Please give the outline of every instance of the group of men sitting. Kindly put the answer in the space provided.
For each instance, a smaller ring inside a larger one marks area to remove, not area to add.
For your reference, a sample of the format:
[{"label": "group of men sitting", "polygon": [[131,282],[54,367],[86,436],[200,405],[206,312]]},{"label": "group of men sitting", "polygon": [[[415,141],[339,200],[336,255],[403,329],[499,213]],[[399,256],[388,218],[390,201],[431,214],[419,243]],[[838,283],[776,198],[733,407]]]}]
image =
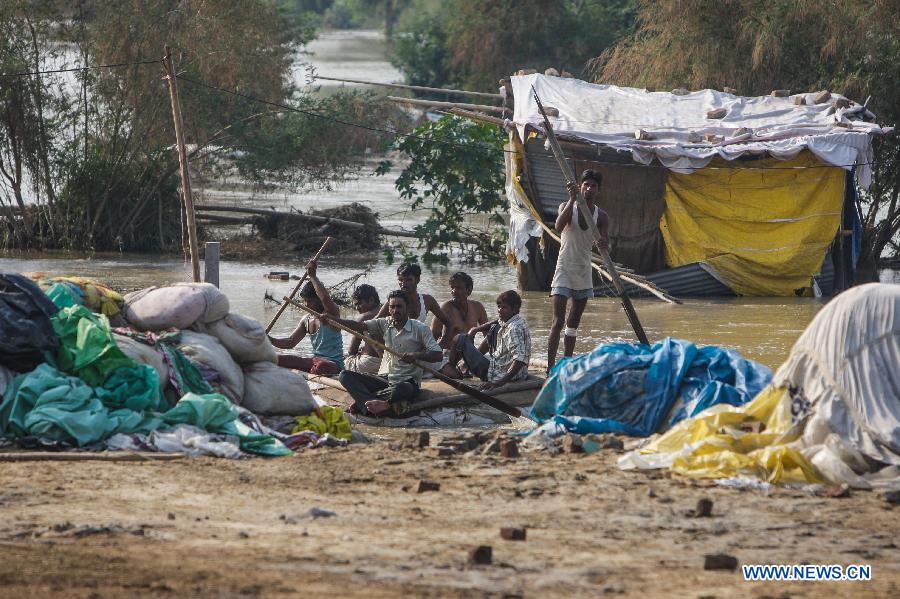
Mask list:
[{"label": "group of men sitting", "polygon": [[[439,305],[433,296],[417,292],[422,270],[417,264],[404,263],[396,270],[399,288],[388,294],[387,303],[381,304],[377,290],[369,284],[358,285],[351,297],[358,315],[356,319],[341,319],[339,308],[317,276],[315,261],[306,266],[308,281],[300,291],[300,296],[307,307],[323,317],[306,316],[288,338],[269,337],[276,349],[292,349],[308,335],[313,349],[313,357],[279,354],[279,365],[319,375],[337,376],[354,400],[353,412],[373,416],[403,416],[408,414],[420,388],[424,371],[414,363],[422,362],[450,377],[476,376],[483,381],[482,388],[488,389],[526,378],[531,351],[530,331],[520,312],[522,300],[515,290],[504,291],[496,297],[497,319],[490,321],[483,303],[469,299],[474,287],[472,278],[464,272],[456,272],[449,279],[451,299]],[[353,337],[345,358],[341,333],[335,323],[377,339],[402,356],[398,357]],[[479,332],[485,337],[477,348],[474,341]],[[431,326],[425,324],[428,312],[433,314]]]}]

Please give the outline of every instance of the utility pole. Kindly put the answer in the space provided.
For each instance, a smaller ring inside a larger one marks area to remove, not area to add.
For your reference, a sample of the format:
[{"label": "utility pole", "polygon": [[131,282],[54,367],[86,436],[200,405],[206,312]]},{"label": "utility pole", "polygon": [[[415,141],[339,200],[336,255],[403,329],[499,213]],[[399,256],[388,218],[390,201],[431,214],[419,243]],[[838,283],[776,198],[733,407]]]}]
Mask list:
[{"label": "utility pole", "polygon": [[176,138],[176,142],[180,166],[183,199],[188,229],[189,249],[191,258],[194,282],[200,282],[199,252],[194,207],[192,197],[188,164],[183,133],[183,123],[177,85],[177,79],[172,60],[170,47],[166,44],[164,63],[169,87]]}]

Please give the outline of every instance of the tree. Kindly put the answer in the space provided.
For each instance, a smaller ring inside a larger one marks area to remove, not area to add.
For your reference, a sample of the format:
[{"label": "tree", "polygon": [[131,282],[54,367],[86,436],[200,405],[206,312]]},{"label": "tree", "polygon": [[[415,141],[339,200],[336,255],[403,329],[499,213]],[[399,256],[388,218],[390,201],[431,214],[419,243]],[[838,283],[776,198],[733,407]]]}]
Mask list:
[{"label": "tree", "polygon": [[300,20],[289,20],[268,0],[216,3],[195,0],[149,0],[141,2],[81,0],[61,10],[47,0],[14,0],[0,4],[0,65],[4,74],[86,65],[117,64],[114,68],[0,78],[0,115],[6,118],[0,129],[0,205],[6,245],[41,245],[42,238],[55,247],[86,249],[151,250],[179,241],[179,199],[176,192],[178,165],[168,92],[160,61],[165,43],[173,46],[192,167],[208,174],[231,170],[258,184],[283,184],[293,188],[323,185],[348,173],[367,149],[388,143],[380,134],[338,122],[382,123],[389,118],[384,104],[365,94],[351,93],[324,98],[298,93],[290,76],[298,47],[310,40],[314,32]]},{"label": "tree", "polygon": [[[424,260],[446,260],[448,250],[465,240],[476,242],[468,245],[470,258],[477,253],[488,259],[502,258],[504,254],[505,234],[503,211],[506,205],[503,193],[504,176],[502,166],[503,136],[496,126],[474,123],[454,116],[446,116],[435,122],[427,122],[397,142],[396,148],[410,161],[394,184],[402,197],[412,201],[411,209],[425,207],[432,209],[426,221],[415,229],[425,251]],[[377,174],[386,174],[392,163],[385,161],[378,167]],[[473,222],[473,218],[485,219],[481,227]]]},{"label": "tree", "polygon": [[408,11],[403,18],[395,35],[394,63],[405,72],[408,82],[429,80],[431,85],[455,85],[478,91],[495,91],[498,80],[521,68],[534,68],[542,71],[548,67],[580,74],[589,58],[595,56],[632,27],[634,0],[499,0],[487,3],[476,0],[458,0],[451,5],[442,4],[429,10]]},{"label": "tree", "polygon": [[[597,82],[660,88],[686,87],[694,89],[731,87],[746,95],[763,95],[774,89],[814,91],[828,89],[862,101],[871,96],[868,106],[883,123],[894,124],[900,116],[900,4],[895,0],[859,0],[855,2],[824,2],[812,0],[723,0],[714,3],[701,0],[683,0],[663,3],[640,0],[637,31],[592,61],[592,70]],[[874,185],[861,197],[865,206],[862,260],[879,257],[887,246],[897,243],[900,232],[900,143],[896,137],[875,140]]]}]

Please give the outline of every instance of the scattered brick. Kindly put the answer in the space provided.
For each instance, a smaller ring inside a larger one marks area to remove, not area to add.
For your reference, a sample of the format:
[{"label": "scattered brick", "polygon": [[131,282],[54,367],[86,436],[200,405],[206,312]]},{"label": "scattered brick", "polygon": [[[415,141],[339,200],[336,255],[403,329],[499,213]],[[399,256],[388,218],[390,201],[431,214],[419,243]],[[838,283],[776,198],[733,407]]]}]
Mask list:
[{"label": "scattered brick", "polygon": [[502,527],[500,530],[500,535],[502,539],[509,540],[513,540],[522,541],[526,540],[526,528],[506,527]]},{"label": "scattered brick", "polygon": [[479,565],[490,565],[492,562],[492,546],[483,545],[481,546],[473,547],[469,552],[469,563]]},{"label": "scattered brick", "polygon": [[416,489],[417,493],[431,492],[435,492],[440,490],[440,484],[436,482],[432,481],[423,480],[419,480]]},{"label": "scattered brick", "polygon": [[502,440],[499,444],[499,450],[501,455],[505,458],[509,458],[514,459],[519,457],[518,443],[514,440]]},{"label": "scattered brick", "polygon": [[704,556],[704,570],[727,570],[734,571],[738,566],[738,561],[736,557],[726,554],[708,554]]},{"label": "scattered brick", "polygon": [[695,510],[694,511],[694,518],[702,518],[711,517],[713,508],[713,501],[708,498],[701,498],[698,502]]}]

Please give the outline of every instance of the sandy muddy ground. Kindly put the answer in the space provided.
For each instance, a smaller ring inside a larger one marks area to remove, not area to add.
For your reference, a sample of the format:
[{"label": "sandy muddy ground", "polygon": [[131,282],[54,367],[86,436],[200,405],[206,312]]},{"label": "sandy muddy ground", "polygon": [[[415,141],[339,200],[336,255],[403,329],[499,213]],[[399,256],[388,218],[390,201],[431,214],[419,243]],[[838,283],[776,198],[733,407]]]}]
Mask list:
[{"label": "sandy muddy ground", "polygon": [[[710,597],[900,596],[900,507],[891,507],[879,493],[856,492],[837,500],[782,488],[768,493],[720,488],[702,483],[618,470],[611,449],[590,455],[525,452],[516,460],[474,453],[437,458],[432,450],[393,449],[386,443],[305,451],[289,458],[236,461],[209,458],[122,463],[84,462],[0,463],[0,592],[4,597],[208,596],[309,596],[312,592],[338,596],[612,596],[623,595]],[[801,563],[872,564],[872,582],[796,583],[743,582],[740,571],[704,571],[704,554],[721,552],[736,556],[743,563]],[[493,546],[492,565],[469,565],[468,550],[475,545]],[[686,516],[703,496],[715,502],[710,519]],[[502,540],[498,531],[503,526],[527,526],[526,541]],[[420,478],[440,483],[438,492],[416,493]],[[333,512],[333,516],[311,517],[312,507]]]}]

